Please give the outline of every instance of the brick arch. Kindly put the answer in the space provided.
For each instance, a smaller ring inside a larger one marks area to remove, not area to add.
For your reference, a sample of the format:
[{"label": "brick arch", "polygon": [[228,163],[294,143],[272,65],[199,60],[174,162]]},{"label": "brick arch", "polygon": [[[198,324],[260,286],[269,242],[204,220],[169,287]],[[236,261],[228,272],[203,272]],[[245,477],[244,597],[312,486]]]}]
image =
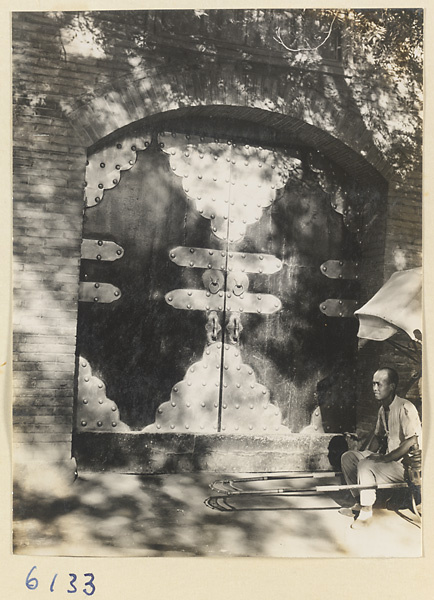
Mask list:
[{"label": "brick arch", "polygon": [[[350,172],[361,177],[378,175],[389,181],[393,170],[371,140],[373,136],[366,128],[362,119],[353,106],[343,104],[339,106],[335,101],[311,87],[305,89],[290,84],[287,73],[281,69],[279,76],[272,77],[267,69],[255,70],[253,77],[244,67],[234,63],[214,63],[206,69],[200,69],[189,66],[168,67],[150,70],[126,77],[90,98],[86,96],[73,104],[64,108],[83,145],[90,147],[121,129],[154,122],[158,120],[170,120],[185,116],[224,117],[264,125],[293,141],[315,148]],[[343,96],[349,99],[348,88],[340,82]],[[329,75],[335,84],[340,77]]]}]

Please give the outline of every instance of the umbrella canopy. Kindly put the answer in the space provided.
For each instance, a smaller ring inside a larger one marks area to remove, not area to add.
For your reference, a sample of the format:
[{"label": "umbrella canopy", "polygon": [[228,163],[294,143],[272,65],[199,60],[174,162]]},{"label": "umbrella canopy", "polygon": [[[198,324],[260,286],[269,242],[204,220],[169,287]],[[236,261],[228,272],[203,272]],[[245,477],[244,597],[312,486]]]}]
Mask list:
[{"label": "umbrella canopy", "polygon": [[422,268],[413,269],[395,272],[390,278],[368,302],[354,313],[359,318],[359,326],[358,337],[363,339],[379,341],[387,340],[399,330],[405,331],[412,340],[420,341],[422,326]]}]

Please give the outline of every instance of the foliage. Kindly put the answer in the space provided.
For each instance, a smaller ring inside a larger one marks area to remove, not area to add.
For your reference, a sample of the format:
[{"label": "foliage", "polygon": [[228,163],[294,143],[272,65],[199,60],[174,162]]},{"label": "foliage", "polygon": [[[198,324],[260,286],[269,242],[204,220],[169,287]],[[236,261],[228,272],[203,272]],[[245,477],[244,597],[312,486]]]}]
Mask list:
[{"label": "foliage", "polygon": [[[279,52],[284,55],[293,74],[298,68],[300,76],[292,75],[295,86],[326,86],[326,81],[312,76],[312,72],[319,72],[324,64],[340,65],[345,76],[346,90],[335,95],[335,102],[349,111],[349,101],[356,106],[376,145],[402,176],[419,167],[422,120],[423,11],[419,9],[309,9],[275,10],[250,9],[246,10],[191,10],[48,13],[58,23],[66,59],[77,41],[95,59],[111,57],[123,47],[128,63],[132,68],[153,66],[162,62],[165,57],[181,56],[177,44],[187,39],[196,56],[183,52],[182,59],[202,62],[218,60],[221,43],[238,47],[240,60],[249,60],[249,50],[264,49],[275,56]],[[132,44],[125,44],[125,40],[133,40]]]},{"label": "foliage", "polygon": [[352,39],[352,55],[348,55],[345,66],[346,72],[352,74],[352,87],[353,95],[368,129],[373,132],[375,142],[388,158],[391,163],[404,174],[417,166],[422,126],[423,80],[422,76],[423,50],[423,16],[420,10],[382,10],[349,13],[352,17],[346,30],[346,37]]},{"label": "foliage", "polygon": [[[418,166],[422,125],[423,81],[423,12],[418,9],[348,10],[330,10],[300,11],[295,21],[292,13],[287,14],[293,26],[286,31],[286,36],[279,30],[275,40],[284,50],[291,49],[288,58],[292,65],[297,64],[312,68],[322,63],[327,44],[333,41],[341,48],[341,58],[348,86],[368,130],[372,132],[374,142],[402,176]],[[324,35],[327,29],[333,33]],[[338,32],[340,40],[335,36]]]}]

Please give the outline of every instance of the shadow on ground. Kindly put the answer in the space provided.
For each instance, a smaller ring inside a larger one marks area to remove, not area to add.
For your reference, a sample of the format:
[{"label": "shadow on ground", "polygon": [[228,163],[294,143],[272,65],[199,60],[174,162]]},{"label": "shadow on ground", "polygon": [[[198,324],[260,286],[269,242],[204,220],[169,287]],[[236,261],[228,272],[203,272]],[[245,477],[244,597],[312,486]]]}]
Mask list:
[{"label": "shadow on ground", "polygon": [[[340,505],[349,505],[352,501],[347,494],[318,498],[286,498],[250,499],[232,512],[222,512],[205,507],[204,499],[212,493],[208,485],[220,476],[213,473],[143,476],[109,473],[81,475],[74,481],[59,468],[49,477],[38,477],[38,472],[16,483],[14,494],[14,551],[19,554],[75,555],[196,556],[358,556],[357,541],[348,536],[349,521],[337,514]],[[384,510],[379,523],[387,524],[387,530],[394,533],[382,552],[386,555],[401,555],[406,551],[418,555],[418,530],[408,523],[403,524],[407,529],[401,531],[403,521],[393,512]],[[386,523],[385,516],[396,520],[398,535],[394,531],[394,527]],[[399,540],[402,549],[396,547]]]}]

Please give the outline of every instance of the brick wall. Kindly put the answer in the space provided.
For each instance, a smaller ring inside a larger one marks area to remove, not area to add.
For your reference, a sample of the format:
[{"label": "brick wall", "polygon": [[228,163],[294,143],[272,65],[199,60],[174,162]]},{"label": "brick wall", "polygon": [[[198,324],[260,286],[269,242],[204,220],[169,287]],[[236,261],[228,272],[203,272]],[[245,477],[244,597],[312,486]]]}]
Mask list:
[{"label": "brick wall", "polygon": [[67,36],[61,34],[62,25],[53,14],[35,13],[13,14],[14,124],[13,159],[14,183],[14,310],[13,323],[14,377],[14,436],[16,459],[23,455],[49,455],[54,459],[66,460],[71,454],[71,447],[79,271],[83,213],[83,188],[86,160],[86,146],[65,114],[64,105],[73,102],[77,96],[124,75],[129,67],[125,60],[126,31],[112,38],[112,43],[119,46],[117,59],[108,60],[66,51]]},{"label": "brick wall", "polygon": [[[367,165],[361,154],[387,178],[392,171],[374,145],[350,97],[348,86],[339,74],[325,73],[309,74],[289,68],[279,53],[257,54],[251,49],[250,63],[240,62],[238,49],[228,42],[220,49],[226,60],[209,62],[204,72],[200,50],[155,52],[144,44],[138,52],[135,25],[118,13],[98,13],[98,28],[110,33],[103,46],[94,43],[93,32],[74,14],[19,13],[13,16],[14,84],[14,334],[15,441],[18,449],[56,448],[60,456],[67,458],[70,454],[74,385],[76,319],[83,206],[83,184],[87,147],[118,128],[163,111],[210,104],[230,104],[251,110],[264,109],[276,128],[324,150],[357,173]],[[371,245],[371,263],[380,281],[384,258],[385,279],[393,271],[398,249],[405,253],[408,268],[420,263],[421,173],[414,173],[404,182],[392,183],[390,187],[386,247]],[[360,405],[360,423],[367,422],[373,416],[369,401]],[[366,364],[361,361],[361,377],[365,377],[365,367],[376,362],[379,351],[376,347]],[[185,64],[184,72],[180,68],[181,57]]]},{"label": "brick wall", "polygon": [[[367,262],[376,278],[371,281],[372,295],[395,271],[420,267],[422,263],[422,173],[420,169],[412,172],[404,179],[393,177],[389,183],[387,211],[384,216],[386,233],[383,247],[371,243],[371,256]],[[379,366],[390,366],[396,369],[400,378],[398,393],[411,399],[421,412],[419,387],[415,384],[408,391],[408,384],[419,368],[417,364],[387,342],[374,342],[370,341],[359,352],[358,370],[359,384],[359,398],[357,420],[357,427],[360,437],[366,436],[375,424],[378,406],[372,395],[371,384],[371,376]],[[393,339],[404,346],[408,343],[408,337],[404,334],[396,334]],[[377,229],[376,225],[373,235]]]},{"label": "brick wall", "polygon": [[407,269],[421,266],[422,238],[422,174],[420,169],[407,175],[404,181],[393,179],[390,184],[388,208],[387,238],[385,256],[385,277],[389,277],[395,270],[403,268]]},{"label": "brick wall", "polygon": [[[37,124],[34,125],[27,109],[25,119],[16,118],[14,148],[14,373],[16,443],[57,442],[67,454],[71,431],[74,355],[82,216],[83,212],[81,190],[85,161],[85,150],[74,139],[74,131],[54,107],[35,111]],[[62,132],[53,136],[52,126]]]}]

